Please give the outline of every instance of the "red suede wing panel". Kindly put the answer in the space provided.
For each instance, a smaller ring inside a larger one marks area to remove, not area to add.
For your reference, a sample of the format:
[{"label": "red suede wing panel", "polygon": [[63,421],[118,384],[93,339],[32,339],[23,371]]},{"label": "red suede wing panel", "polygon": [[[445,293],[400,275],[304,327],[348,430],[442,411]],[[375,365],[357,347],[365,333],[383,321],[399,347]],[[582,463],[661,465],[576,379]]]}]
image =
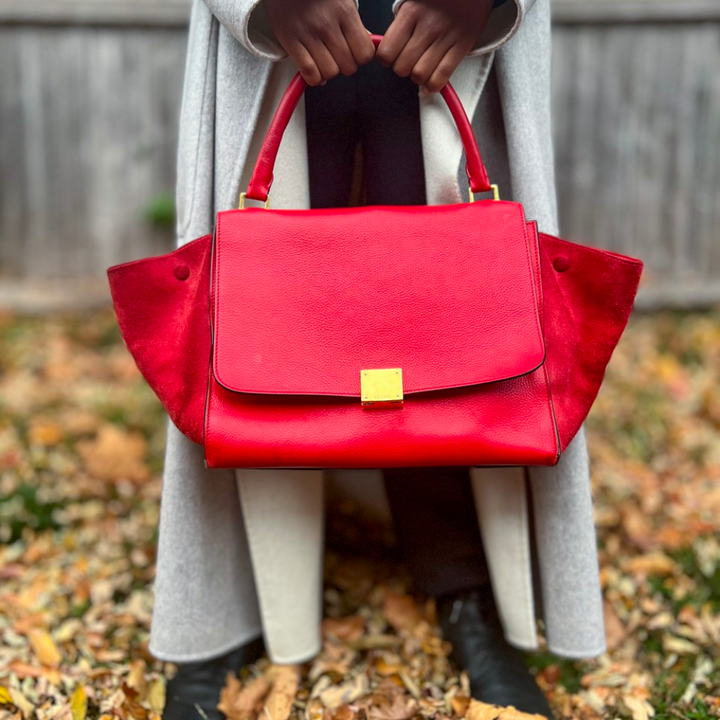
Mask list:
[{"label": "red suede wing panel", "polygon": [[609,252],[572,243],[541,232],[540,244],[544,309],[543,319],[547,353],[546,359],[562,450],[566,449],[590,411],[602,383],[607,365],[629,319],[638,288],[643,266],[641,261]]},{"label": "red suede wing panel", "polygon": [[114,306],[122,336],[140,371],[158,397],[178,429],[193,441],[203,444],[203,423],[211,345],[211,334],[209,318],[209,286],[212,237],[207,235],[162,256],[148,258],[111,267],[107,272]]}]

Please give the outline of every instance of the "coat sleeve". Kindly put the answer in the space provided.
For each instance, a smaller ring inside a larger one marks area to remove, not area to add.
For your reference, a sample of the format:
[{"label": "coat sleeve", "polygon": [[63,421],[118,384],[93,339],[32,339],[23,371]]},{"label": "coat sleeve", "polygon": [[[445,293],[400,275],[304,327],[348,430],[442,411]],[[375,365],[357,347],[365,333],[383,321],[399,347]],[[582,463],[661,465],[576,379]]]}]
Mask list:
[{"label": "coat sleeve", "polygon": [[285,58],[286,54],[271,30],[262,6],[261,0],[203,0],[217,20],[253,55],[267,60],[276,61]]},{"label": "coat sleeve", "polygon": [[[478,42],[468,56],[472,57],[493,52],[499,49],[515,35],[526,15],[537,2],[545,2],[549,0],[509,0],[493,9],[487,24]],[[394,0],[393,10],[396,14],[400,6],[405,0]]]},{"label": "coat sleeve", "polygon": [[252,54],[266,60],[277,61],[284,59],[287,55],[272,31],[261,0],[203,0],[222,25]]}]

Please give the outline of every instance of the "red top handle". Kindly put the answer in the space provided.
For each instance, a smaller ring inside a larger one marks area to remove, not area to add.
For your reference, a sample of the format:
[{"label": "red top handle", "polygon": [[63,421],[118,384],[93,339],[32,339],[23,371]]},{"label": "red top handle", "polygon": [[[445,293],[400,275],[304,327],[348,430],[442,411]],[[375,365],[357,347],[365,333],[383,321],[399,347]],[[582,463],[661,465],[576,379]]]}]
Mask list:
[{"label": "red top handle", "polygon": [[[260,150],[254,171],[245,197],[266,203],[273,178],[274,167],[281,141],[290,119],[307,87],[307,83],[298,72],[290,83],[279,104]],[[466,171],[471,192],[485,192],[492,189],[470,122],[455,89],[449,83],[440,91],[447,105],[459,131],[466,155]],[[382,39],[380,35],[371,35],[376,48]]]}]

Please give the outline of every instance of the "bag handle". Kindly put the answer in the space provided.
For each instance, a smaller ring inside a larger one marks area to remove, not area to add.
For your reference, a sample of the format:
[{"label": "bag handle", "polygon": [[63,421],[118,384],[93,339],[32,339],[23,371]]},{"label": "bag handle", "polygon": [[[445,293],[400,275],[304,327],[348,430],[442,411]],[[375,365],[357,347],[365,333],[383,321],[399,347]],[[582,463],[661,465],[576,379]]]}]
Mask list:
[{"label": "bag handle", "polygon": [[[290,83],[279,104],[262,145],[247,192],[240,195],[240,207],[244,206],[245,197],[263,202],[268,206],[268,195],[273,179],[274,167],[281,141],[290,119],[307,87],[306,82],[298,72]],[[459,131],[466,155],[466,171],[469,183],[471,198],[473,192],[485,192],[493,190],[497,200],[497,186],[491,185],[471,126],[466,113],[454,88],[448,82],[441,92]],[[372,40],[377,48],[382,39],[381,35],[371,35]]]}]

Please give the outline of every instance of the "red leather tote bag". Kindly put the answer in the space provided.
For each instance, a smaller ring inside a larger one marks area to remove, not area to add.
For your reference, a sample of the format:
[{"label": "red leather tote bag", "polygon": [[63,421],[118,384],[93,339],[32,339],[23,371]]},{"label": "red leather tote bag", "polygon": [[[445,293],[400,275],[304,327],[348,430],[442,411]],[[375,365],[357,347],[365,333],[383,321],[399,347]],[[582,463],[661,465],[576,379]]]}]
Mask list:
[{"label": "red leather tote bag", "polygon": [[[138,366],[180,431],[204,447],[208,467],[365,468],[424,466],[554,465],[579,429],[597,395],[609,359],[629,319],[642,269],[641,261],[541,234],[518,203],[493,199],[446,206],[385,206],[316,210],[280,210],[244,206],[245,198],[266,202],[281,137],[306,85],[298,74],[288,88],[268,132],[241,209],[218,213],[215,231],[165,255],[119,265],[107,270],[121,333]],[[471,194],[492,191],[466,112],[449,85],[442,92],[463,139]]]}]

